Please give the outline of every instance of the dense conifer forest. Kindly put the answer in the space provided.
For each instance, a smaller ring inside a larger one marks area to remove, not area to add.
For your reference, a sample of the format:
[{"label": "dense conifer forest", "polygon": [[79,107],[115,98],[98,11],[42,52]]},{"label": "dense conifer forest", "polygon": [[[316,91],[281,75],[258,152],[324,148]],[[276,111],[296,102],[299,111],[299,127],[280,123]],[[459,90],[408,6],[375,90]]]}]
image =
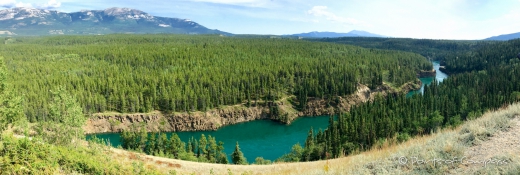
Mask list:
[{"label": "dense conifer forest", "polygon": [[[500,42],[449,41],[394,39],[385,44],[372,43],[372,48],[344,45],[350,43],[329,39],[306,41],[292,39],[238,38],[215,36],[149,35],[109,35],[104,36],[75,36],[8,38],[0,48],[0,99],[1,131],[8,129],[11,124],[27,129],[27,121],[36,122],[33,128],[39,135],[34,138],[39,142],[50,143],[57,146],[38,146],[26,139],[20,140],[5,136],[0,137],[0,153],[2,160],[14,159],[14,165],[23,164],[22,160],[17,158],[21,153],[11,151],[25,149],[30,151],[26,156],[37,156],[33,161],[43,160],[36,147],[48,152],[60,150],[73,156],[61,155],[53,160],[72,171],[89,172],[102,172],[92,163],[98,160],[86,160],[82,152],[74,149],[74,140],[83,139],[81,125],[91,113],[114,111],[126,113],[147,112],[158,110],[164,112],[179,112],[204,111],[226,105],[241,104],[247,106],[264,105],[287,96],[294,96],[298,99],[297,104],[304,109],[307,97],[330,98],[354,93],[358,83],[374,88],[385,83],[397,88],[407,82],[416,80],[418,71],[431,69],[432,65],[424,56],[440,60],[451,75],[441,83],[435,82],[425,88],[424,94],[417,94],[407,98],[404,94],[392,94],[386,97],[378,96],[372,101],[352,107],[349,112],[330,118],[328,128],[315,133],[311,129],[303,146],[295,145],[290,153],[280,157],[277,161],[308,161],[334,158],[369,149],[388,140],[404,141],[414,136],[430,133],[440,128],[457,126],[466,120],[480,116],[484,111],[496,109],[510,103],[520,101],[520,61],[517,57],[520,40]],[[208,135],[182,142],[175,134],[169,138],[163,133],[147,133],[144,129],[136,127],[122,133],[122,148],[154,155],[194,161],[226,164],[230,162],[223,151],[223,143]],[[237,142],[231,161],[236,164],[247,164]],[[374,40],[388,42],[384,39],[353,38],[367,44]],[[130,168],[115,164],[110,164],[112,170]],[[10,165],[2,164],[3,168],[16,168]],[[268,161],[259,158],[258,163]],[[375,48],[395,50],[380,50]]]},{"label": "dense conifer forest", "polygon": [[373,101],[359,105],[351,109],[348,113],[339,115],[336,121],[331,117],[328,129],[316,133],[310,132],[303,148],[299,145],[294,146],[292,152],[282,157],[280,161],[308,161],[333,158],[369,149],[390,139],[405,140],[412,136],[429,133],[438,128],[458,126],[461,122],[480,116],[484,111],[497,109],[507,104],[520,101],[520,61],[517,56],[520,40],[514,40],[505,42],[494,43],[471,52],[453,55],[446,59],[447,69],[460,73],[452,75],[441,83],[435,82],[426,87],[423,95],[417,94],[409,98],[403,96],[390,96],[386,98],[377,98]]},{"label": "dense conifer forest", "polygon": [[64,36],[33,38],[7,38],[0,48],[0,54],[5,57],[8,70],[12,76],[9,80],[24,98],[25,113],[30,122],[45,121],[49,114],[50,89],[61,85],[77,99],[85,114],[110,111],[127,113],[148,112],[155,110],[166,112],[204,111],[224,105],[243,104],[249,106],[277,100],[285,96],[296,95],[299,108],[305,108],[307,97],[328,98],[351,94],[356,90],[357,82],[373,88],[385,82],[395,87],[417,79],[416,74],[419,70],[429,70],[433,66],[421,55],[406,52],[370,49],[347,45],[286,39],[246,38],[235,38],[216,36],[150,35],[107,35],[105,36]]},{"label": "dense conifer forest", "polygon": [[329,38],[309,39],[307,40],[314,41],[327,42],[351,45],[354,45],[366,48],[373,48],[389,50],[396,50],[417,53],[432,60],[443,61],[456,54],[470,52],[498,42],[496,41],[469,40],[445,40],[423,39],[399,38],[389,38],[355,37],[342,37],[338,38]]},{"label": "dense conifer forest", "polygon": [[520,42],[517,40],[511,40],[503,42],[498,42],[491,44],[481,45],[475,50],[470,51],[448,56],[444,61],[447,71],[455,73],[477,71],[490,69],[497,68],[502,68],[506,65],[514,63],[517,63],[518,59],[517,56],[520,51]]}]

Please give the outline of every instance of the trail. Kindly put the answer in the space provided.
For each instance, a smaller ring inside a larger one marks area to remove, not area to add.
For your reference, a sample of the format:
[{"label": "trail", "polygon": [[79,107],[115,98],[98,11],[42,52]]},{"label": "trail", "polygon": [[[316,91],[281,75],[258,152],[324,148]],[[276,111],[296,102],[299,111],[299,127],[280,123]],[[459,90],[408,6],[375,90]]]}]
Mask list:
[{"label": "trail", "polygon": [[520,116],[516,114],[516,117],[511,120],[511,127],[506,131],[500,131],[496,133],[487,140],[468,148],[464,153],[464,156],[467,163],[463,163],[459,168],[458,172],[464,172],[464,174],[475,174],[477,170],[487,165],[479,163],[472,164],[471,162],[478,161],[498,161],[503,164],[510,163],[514,163],[509,160],[503,157],[510,156],[515,156],[520,158]]}]

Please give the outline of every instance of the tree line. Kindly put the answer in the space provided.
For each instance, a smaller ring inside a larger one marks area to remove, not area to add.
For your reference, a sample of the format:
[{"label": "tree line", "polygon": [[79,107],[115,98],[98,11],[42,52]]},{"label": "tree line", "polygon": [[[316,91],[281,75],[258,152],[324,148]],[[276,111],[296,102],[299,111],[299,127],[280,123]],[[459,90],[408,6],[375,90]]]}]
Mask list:
[{"label": "tree line", "polygon": [[446,71],[451,73],[455,73],[475,71],[484,70],[495,67],[499,67],[503,65],[517,62],[514,60],[518,60],[517,55],[520,51],[520,40],[511,40],[502,42],[498,42],[491,44],[484,45],[480,45],[477,49],[466,52],[460,54],[452,55],[446,58],[443,62],[444,65],[446,65]]},{"label": "tree line", "polygon": [[391,50],[396,50],[417,53],[432,60],[443,61],[454,55],[475,51],[481,48],[498,43],[497,41],[477,40],[447,40],[425,39],[399,38],[387,38],[365,37],[342,37],[338,38],[307,39],[311,41],[328,42],[360,46],[366,48],[373,48]]},{"label": "tree line", "polygon": [[[209,135],[206,137],[203,133],[198,140],[193,137],[189,139],[188,143],[183,142],[176,133],[172,133],[169,139],[165,133],[148,133],[143,126],[139,127],[134,124],[130,130],[124,130],[121,134],[121,144],[122,148],[145,153],[151,155],[172,158],[191,161],[225,164],[230,163],[224,150],[224,144],[221,140],[217,143],[216,138]],[[237,141],[235,151],[230,155],[234,164],[249,164],[241,151]]]}]

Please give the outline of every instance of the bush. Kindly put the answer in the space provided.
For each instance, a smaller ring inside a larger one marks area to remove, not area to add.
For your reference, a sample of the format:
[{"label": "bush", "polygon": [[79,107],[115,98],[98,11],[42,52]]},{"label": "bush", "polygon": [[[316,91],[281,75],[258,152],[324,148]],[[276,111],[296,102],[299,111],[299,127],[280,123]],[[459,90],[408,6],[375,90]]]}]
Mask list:
[{"label": "bush", "polygon": [[267,160],[262,157],[258,157],[255,159],[255,163],[253,164],[261,165],[265,165],[273,163],[270,161],[272,160]]}]

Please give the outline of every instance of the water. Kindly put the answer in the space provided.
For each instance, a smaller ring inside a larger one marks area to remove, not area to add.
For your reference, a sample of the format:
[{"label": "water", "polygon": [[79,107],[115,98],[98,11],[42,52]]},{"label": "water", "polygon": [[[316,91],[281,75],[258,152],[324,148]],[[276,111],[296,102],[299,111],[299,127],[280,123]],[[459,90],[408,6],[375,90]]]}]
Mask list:
[{"label": "water", "polygon": [[[328,125],[328,116],[319,116],[317,117],[301,117],[296,120],[290,125],[285,125],[280,123],[267,120],[259,120],[242,123],[223,127],[215,131],[177,132],[182,141],[187,143],[189,138],[193,137],[198,140],[202,134],[216,137],[217,142],[223,140],[225,149],[224,152],[228,154],[228,158],[231,162],[229,155],[234,151],[236,141],[238,141],[242,152],[250,163],[254,162],[256,157],[262,157],[265,159],[274,160],[289,152],[294,144],[299,143],[303,146],[309,130],[312,126],[316,133],[320,128],[325,129]],[[411,96],[415,93],[424,93],[424,86],[431,83],[434,78],[441,82],[449,76],[439,70],[439,62],[433,62],[434,69],[437,71],[435,77],[421,78],[422,86],[420,90],[410,92],[407,96]],[[97,138],[108,139],[112,145],[116,147],[120,145],[120,137],[118,133],[111,133],[107,134],[96,134]],[[88,134],[87,139],[93,136]],[[168,137],[172,134],[167,133]]]},{"label": "water", "polygon": [[[249,163],[253,163],[256,157],[263,157],[264,159],[275,160],[284,154],[289,153],[293,145],[299,142],[303,147],[309,130],[312,126],[316,134],[320,128],[324,130],[328,125],[329,116],[319,116],[317,117],[301,117],[292,122],[290,125],[287,125],[267,120],[257,120],[233,125],[225,126],[215,131],[176,132],[182,140],[187,143],[192,136],[198,140],[203,133],[206,137],[209,135],[216,137],[217,142],[223,140],[225,149],[224,151],[228,156],[229,161],[231,161],[229,156],[234,150],[236,141],[238,141],[242,152],[243,152]],[[119,133],[109,133],[105,134],[96,134],[97,137],[103,139],[108,139],[113,146],[116,147],[120,145],[120,137]],[[88,134],[87,139],[91,138],[93,136]],[[168,137],[172,134],[171,133],[167,133]]]},{"label": "water", "polygon": [[410,91],[407,95],[407,97],[409,97],[413,95],[413,94],[420,93],[422,94],[424,91],[425,84],[426,85],[432,84],[430,83],[433,82],[434,78],[439,82],[442,82],[446,77],[447,79],[448,75],[444,73],[439,70],[440,66],[440,63],[437,61],[433,61],[433,66],[436,71],[436,76],[434,77],[430,77],[420,78],[420,80],[422,83],[421,88],[418,90],[414,91]]}]

